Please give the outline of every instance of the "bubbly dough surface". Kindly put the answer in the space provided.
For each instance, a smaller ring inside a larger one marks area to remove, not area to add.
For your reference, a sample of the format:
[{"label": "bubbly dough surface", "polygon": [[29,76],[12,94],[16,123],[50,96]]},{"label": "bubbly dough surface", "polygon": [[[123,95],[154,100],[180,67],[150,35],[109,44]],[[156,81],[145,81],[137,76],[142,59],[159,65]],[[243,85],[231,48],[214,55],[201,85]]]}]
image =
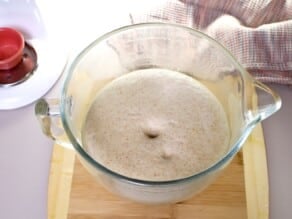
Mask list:
[{"label": "bubbly dough surface", "polygon": [[164,69],[147,69],[145,70],[138,70],[117,78],[104,87],[98,94],[87,115],[82,132],[82,138],[85,149],[97,162],[118,173],[132,178],[157,181],[183,178],[199,172],[207,168],[223,156],[228,151],[230,134],[225,112],[216,98],[206,87],[196,80],[181,73]]}]

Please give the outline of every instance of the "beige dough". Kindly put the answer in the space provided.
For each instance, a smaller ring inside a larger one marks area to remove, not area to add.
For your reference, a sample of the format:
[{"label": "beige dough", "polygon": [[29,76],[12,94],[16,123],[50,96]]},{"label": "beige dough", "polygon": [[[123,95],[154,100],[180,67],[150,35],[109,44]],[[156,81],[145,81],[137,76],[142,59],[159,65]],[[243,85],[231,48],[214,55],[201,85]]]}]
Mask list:
[{"label": "beige dough", "polygon": [[104,87],[98,94],[87,115],[82,132],[82,136],[84,147],[95,160],[110,169],[120,174],[133,178],[155,181],[170,180],[187,177],[207,168],[223,156],[228,151],[230,134],[226,116],[222,106],[210,91],[198,81],[181,73],[164,69],[147,69],[132,72],[114,80]]}]

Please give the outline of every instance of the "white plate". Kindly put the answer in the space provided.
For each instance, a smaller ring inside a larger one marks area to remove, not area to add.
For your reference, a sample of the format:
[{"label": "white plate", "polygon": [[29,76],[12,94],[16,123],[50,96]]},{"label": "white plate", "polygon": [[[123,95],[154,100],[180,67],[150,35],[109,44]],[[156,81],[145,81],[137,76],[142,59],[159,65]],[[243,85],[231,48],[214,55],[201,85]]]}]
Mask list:
[{"label": "white plate", "polygon": [[32,75],[26,80],[20,84],[9,87],[0,87],[0,110],[6,110],[19,108],[27,105],[33,102],[41,97],[47,93],[57,81],[61,75],[63,71],[66,64],[67,59],[67,55],[66,49],[58,45],[47,40],[31,40],[27,42],[33,46],[37,54],[37,58],[38,66]]}]

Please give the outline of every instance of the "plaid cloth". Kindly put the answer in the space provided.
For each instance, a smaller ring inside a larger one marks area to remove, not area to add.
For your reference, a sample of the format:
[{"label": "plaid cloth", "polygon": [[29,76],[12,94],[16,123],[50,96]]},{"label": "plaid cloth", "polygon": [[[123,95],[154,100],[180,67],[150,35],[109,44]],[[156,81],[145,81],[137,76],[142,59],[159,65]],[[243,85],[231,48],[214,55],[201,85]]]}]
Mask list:
[{"label": "plaid cloth", "polygon": [[148,6],[147,9],[137,11],[133,10],[130,14],[131,23],[149,22],[154,21],[182,24],[199,30],[207,34],[218,41],[225,46],[250,73],[256,78],[264,82],[271,82],[283,84],[292,85],[292,0],[194,0],[169,0],[161,1],[157,0],[156,4],[152,8]]}]

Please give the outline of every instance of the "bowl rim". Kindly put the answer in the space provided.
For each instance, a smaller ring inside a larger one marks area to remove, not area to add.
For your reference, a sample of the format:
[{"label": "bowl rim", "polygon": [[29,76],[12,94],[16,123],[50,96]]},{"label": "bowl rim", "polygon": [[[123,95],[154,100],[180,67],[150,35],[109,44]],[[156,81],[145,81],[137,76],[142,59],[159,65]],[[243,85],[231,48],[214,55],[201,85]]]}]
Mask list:
[{"label": "bowl rim", "polygon": [[146,23],[141,23],[124,26],[109,32],[97,38],[80,52],[66,70],[67,76],[63,85],[61,95],[60,110],[62,123],[66,133],[75,150],[79,153],[76,154],[88,162],[93,168],[117,179],[133,184],[147,186],[162,186],[175,185],[181,183],[186,183],[219,170],[229,163],[241,148],[243,144],[257,123],[259,122],[260,118],[256,118],[245,125],[242,129],[242,134],[230,148],[229,151],[212,165],[205,169],[199,172],[187,177],[170,180],[161,181],[145,180],[132,178],[118,173],[109,169],[92,158],[82,147],[71,130],[70,125],[67,121],[67,109],[68,99],[66,95],[69,84],[75,68],[85,55],[96,45],[113,35],[125,31],[138,28],[149,27],[163,27],[178,28],[190,32],[195,35],[206,39],[214,46],[220,49],[240,71],[242,75],[248,74],[235,58],[224,46],[214,39],[200,31],[189,27],[178,24],[155,22],[148,22]]}]

